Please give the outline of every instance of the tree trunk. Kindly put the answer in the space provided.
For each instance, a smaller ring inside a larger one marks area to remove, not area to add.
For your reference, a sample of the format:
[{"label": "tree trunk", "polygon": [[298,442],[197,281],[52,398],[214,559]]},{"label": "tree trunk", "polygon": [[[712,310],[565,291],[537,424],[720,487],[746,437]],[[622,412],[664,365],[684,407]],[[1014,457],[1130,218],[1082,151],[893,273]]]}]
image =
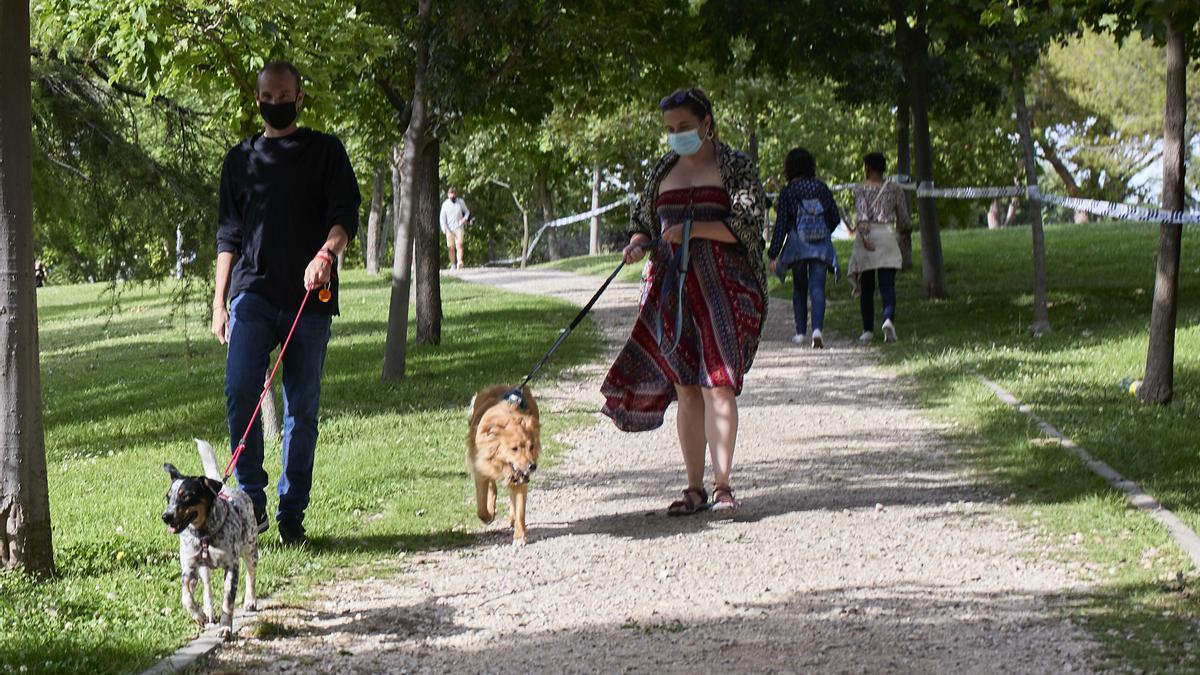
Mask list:
[{"label": "tree trunk", "polygon": [[[909,97],[906,86],[902,83],[898,97],[896,128],[897,136],[897,160],[896,169],[897,173],[903,176],[908,176],[911,169],[910,150],[910,123],[911,117]],[[899,233],[899,241],[902,257],[902,270],[907,271],[913,269],[912,248],[912,232]],[[908,201],[908,192],[903,192],[904,199]]]},{"label": "tree trunk", "polygon": [[440,288],[440,227],[438,223],[440,142],[437,138],[430,136],[424,144],[416,182],[418,192],[415,231],[416,318],[417,322],[416,339],[417,344],[439,345],[441,337],[442,310]]},{"label": "tree trunk", "polygon": [[[1161,223],[1156,275],[1145,374],[1138,395],[1145,404],[1167,404],[1173,399],[1173,368],[1182,228],[1179,224]],[[1166,20],[1166,99],[1164,117],[1162,209],[1169,211],[1182,211],[1185,205],[1186,109],[1187,100],[1186,77],[1188,61],[1185,49],[1186,33],[1176,25],[1174,16]]]},{"label": "tree trunk", "polygon": [[0,283],[0,406],[0,566],[40,575],[53,575],[54,569],[40,385],[36,292],[34,276],[32,179],[32,126],[29,45],[29,2],[0,2],[0,82],[5,83],[0,93]]},{"label": "tree trunk", "polygon": [[[543,213],[543,223],[549,223],[555,219],[555,211],[547,180],[544,174],[539,170],[535,177],[536,186]],[[556,228],[547,228],[545,235],[547,240],[548,260],[556,260],[560,258],[555,232]]]},{"label": "tree trunk", "polygon": [[371,201],[365,245],[365,266],[368,273],[374,275],[379,273],[380,248],[383,209],[385,194],[385,184],[384,180],[386,164],[381,162],[376,165],[374,175]]},{"label": "tree trunk", "polygon": [[[1037,337],[1050,332],[1047,304],[1046,267],[1041,201],[1030,197],[1029,202],[1029,213],[1031,229],[1033,273],[1033,321],[1031,327],[1032,334]],[[1024,75],[1015,45],[1010,44],[1011,81],[1027,187],[1036,188],[1038,184],[1037,163],[1032,132],[1032,119],[1026,103],[1024,80]]]},{"label": "tree trunk", "polygon": [[[928,108],[928,56],[929,40],[924,24],[925,8],[923,2],[918,9],[915,26],[911,26],[902,0],[889,0],[897,25],[897,44],[904,66],[905,80],[908,84],[913,128],[915,175],[918,184],[934,182]],[[948,298],[939,228],[934,198],[928,197],[917,199],[922,247],[923,269],[923,286],[927,298]]]},{"label": "tree trunk", "polygon": [[[1038,143],[1047,159],[1064,185],[1070,197],[1080,197],[1080,190],[1077,182],[1073,175],[1052,144],[1039,135]],[[1087,211],[1074,211],[1073,220],[1075,224],[1083,224],[1089,222],[1090,216]]]},{"label": "tree trunk", "polygon": [[[594,215],[591,220],[590,227],[589,250],[589,255],[597,255],[600,251],[600,215]],[[601,176],[600,165],[597,161],[593,166],[592,185],[592,198],[591,202],[593,210],[598,209],[600,205],[600,198]]]},{"label": "tree trunk", "polygon": [[429,135],[429,122],[426,104],[427,75],[429,62],[429,37],[428,24],[432,0],[418,0],[418,26],[415,50],[414,86],[403,146],[393,148],[393,197],[396,228],[390,300],[382,379],[386,381],[398,381],[405,377],[406,365],[409,301],[411,287],[413,251],[418,208],[417,195],[416,167],[424,150],[423,145]]},{"label": "tree trunk", "polygon": [[175,262],[174,277],[177,279],[182,279],[185,253],[184,250],[184,238],[182,228],[177,225],[175,236]]},{"label": "tree trunk", "polygon": [[415,210],[415,198],[414,173],[410,170],[416,163],[416,155],[419,151],[417,138],[406,138],[406,142],[393,148],[392,182],[393,186],[394,242],[391,291],[382,378],[386,381],[397,381],[405,378],[409,307],[413,254],[413,235],[411,227]]},{"label": "tree trunk", "polygon": [[756,128],[751,128],[748,135],[748,155],[757,167],[759,164],[759,140]]}]

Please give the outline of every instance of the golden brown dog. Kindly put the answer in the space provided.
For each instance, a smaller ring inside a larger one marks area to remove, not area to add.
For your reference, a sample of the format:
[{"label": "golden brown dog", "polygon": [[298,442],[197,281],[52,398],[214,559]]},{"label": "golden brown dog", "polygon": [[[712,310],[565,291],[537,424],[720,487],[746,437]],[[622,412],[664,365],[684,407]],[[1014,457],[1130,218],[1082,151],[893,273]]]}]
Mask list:
[{"label": "golden brown dog", "polygon": [[536,470],[541,448],[540,437],[540,420],[537,406],[527,385],[522,391],[524,408],[517,402],[506,400],[505,395],[512,389],[503,385],[492,385],[480,391],[473,399],[467,443],[467,461],[475,482],[478,517],[485,523],[490,523],[496,514],[497,481],[508,487],[511,501],[508,523],[513,529],[513,545],[526,544],[525,511],[528,483],[532,472]]}]

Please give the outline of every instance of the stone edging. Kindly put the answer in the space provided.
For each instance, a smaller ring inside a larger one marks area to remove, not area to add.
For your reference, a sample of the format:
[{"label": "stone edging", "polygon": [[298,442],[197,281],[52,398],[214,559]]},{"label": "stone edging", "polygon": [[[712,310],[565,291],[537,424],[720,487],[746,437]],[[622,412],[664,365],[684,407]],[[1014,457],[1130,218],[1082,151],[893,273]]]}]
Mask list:
[{"label": "stone edging", "polygon": [[1106,463],[1093,457],[1090,453],[1033,412],[1029,406],[1023,403],[995,382],[976,372],[976,377],[1002,401],[1033,420],[1044,434],[1059,441],[1062,447],[1066,448],[1078,457],[1091,471],[1104,478],[1110,485],[1126,494],[1133,505],[1164,526],[1173,539],[1190,558],[1195,566],[1200,570],[1200,536],[1172,512],[1166,509],[1155,499],[1134,482],[1124,477]]},{"label": "stone edging", "polygon": [[[226,641],[218,635],[219,626],[209,626],[196,638],[170,655],[165,657],[141,673],[141,675],[167,675],[181,672],[191,667],[223,645]],[[263,609],[269,609],[263,605],[263,600],[259,598],[259,611],[245,612],[238,608],[234,613],[233,634],[237,636],[243,628],[256,622]]]}]

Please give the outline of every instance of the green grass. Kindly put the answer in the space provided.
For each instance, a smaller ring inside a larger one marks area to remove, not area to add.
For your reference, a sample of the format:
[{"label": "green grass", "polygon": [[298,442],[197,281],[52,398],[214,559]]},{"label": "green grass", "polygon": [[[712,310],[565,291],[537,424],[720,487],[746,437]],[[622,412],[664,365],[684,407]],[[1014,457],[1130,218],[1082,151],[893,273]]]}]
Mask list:
[{"label": "green grass", "polygon": [[[1037,339],[1028,334],[1032,308],[1029,230],[947,231],[942,236],[951,300],[931,302],[922,299],[919,249],[915,254],[918,269],[900,276],[897,324],[901,342],[880,347],[884,362],[914,382],[927,410],[953,425],[955,441],[973,450],[976,468],[1010,489],[1019,519],[1043,536],[1064,564],[1097,584],[1095,593],[1063,599],[1098,638],[1107,664],[1164,672],[1200,668],[1196,582],[1191,563],[1156,523],[1128,506],[1123,494],[1110,488],[1064,449],[1044,441],[1032,423],[994,398],[971,374],[978,371],[1001,384],[1053,425],[1144,488],[1194,528],[1200,528],[1200,463],[1196,454],[1200,428],[1200,251],[1185,242],[1181,274],[1175,372],[1176,402],[1166,407],[1143,406],[1120,386],[1122,380],[1140,378],[1144,367],[1158,228],[1149,224],[1054,225],[1046,230],[1051,334]],[[852,338],[861,330],[857,301],[849,297],[849,283],[834,285],[827,313],[827,328]],[[790,297],[790,287],[772,289],[775,296]],[[1174,580],[1183,571],[1184,584]]]},{"label": "green grass", "polygon": [[[585,256],[563,259],[534,266],[540,269],[550,269],[603,277],[607,277],[615,269],[621,258],[621,253],[609,253],[593,256]],[[641,280],[641,276],[644,263],[638,263],[633,265],[625,266],[617,276],[616,281],[632,283],[637,283]]]},{"label": "green grass", "polygon": [[[1159,672],[1194,671],[1200,667],[1196,570],[1159,525],[1127,505],[1124,495],[1112,489],[1061,447],[1045,442],[1031,422],[996,399],[972,375],[977,371],[1000,383],[1055,426],[1148,491],[1195,529],[1200,528],[1200,248],[1191,245],[1197,229],[1186,230],[1180,279],[1174,403],[1165,407],[1143,407],[1119,383],[1142,376],[1154,279],[1158,228],[1154,225],[1092,224],[1047,227],[1046,238],[1051,334],[1035,340],[1027,332],[1032,316],[1030,245],[1028,229],[943,232],[943,245],[951,300],[934,302],[922,300],[919,244],[916,271],[900,275],[897,325],[902,340],[893,346],[878,344],[884,363],[913,385],[928,413],[949,424],[951,440],[966,449],[982,479],[1005,487],[1018,519],[1033,530],[1065,567],[1096,584],[1093,592],[1062,598],[1063,606],[1098,637],[1105,666]],[[861,331],[858,307],[847,282],[831,284],[825,330],[852,339]],[[617,260],[612,255],[559,261],[552,267],[595,274],[606,272]],[[788,299],[792,290],[771,277],[772,295]],[[848,262],[848,242],[838,242],[842,263]]]},{"label": "green grass", "polygon": [[[47,448],[57,579],[42,582],[17,574],[0,574],[0,672],[127,672],[145,667],[197,634],[179,606],[177,542],[159,522],[168,480],[160,465],[169,460],[188,473],[201,471],[192,437],[208,438],[227,457],[223,391],[224,349],[207,336],[203,297],[184,305],[173,301],[174,286],[125,288],[113,313],[103,285],[48,287],[39,290],[40,335]],[[407,381],[395,384],[380,383],[389,290],[386,281],[350,271],[343,277],[343,314],[335,320],[323,384],[321,434],[311,507],[306,522],[312,544],[308,550],[282,549],[265,537],[259,592],[286,598],[335,575],[380,573],[378,562],[396,560],[399,552],[467,545],[476,526],[464,459],[466,407],[473,392],[485,384],[518,380],[577,310],[566,303],[506,293],[443,279],[444,318],[442,346],[410,346]],[[552,370],[579,363],[596,354],[597,337],[590,323],[572,336],[551,364]],[[581,423],[579,415],[554,415],[546,419],[546,443],[567,426]],[[278,441],[268,444],[267,469],[273,480],[280,473]]]}]

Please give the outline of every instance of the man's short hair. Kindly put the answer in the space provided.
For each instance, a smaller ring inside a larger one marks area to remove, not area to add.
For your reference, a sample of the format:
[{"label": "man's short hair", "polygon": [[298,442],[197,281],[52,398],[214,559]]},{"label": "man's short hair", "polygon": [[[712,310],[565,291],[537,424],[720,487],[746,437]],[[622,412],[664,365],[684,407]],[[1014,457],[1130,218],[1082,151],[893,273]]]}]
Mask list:
[{"label": "man's short hair", "polygon": [[272,60],[264,64],[257,77],[257,85],[261,90],[261,84],[264,77],[268,74],[289,74],[295,79],[297,94],[302,88],[302,78],[300,72],[292,63],[282,60]]}]

